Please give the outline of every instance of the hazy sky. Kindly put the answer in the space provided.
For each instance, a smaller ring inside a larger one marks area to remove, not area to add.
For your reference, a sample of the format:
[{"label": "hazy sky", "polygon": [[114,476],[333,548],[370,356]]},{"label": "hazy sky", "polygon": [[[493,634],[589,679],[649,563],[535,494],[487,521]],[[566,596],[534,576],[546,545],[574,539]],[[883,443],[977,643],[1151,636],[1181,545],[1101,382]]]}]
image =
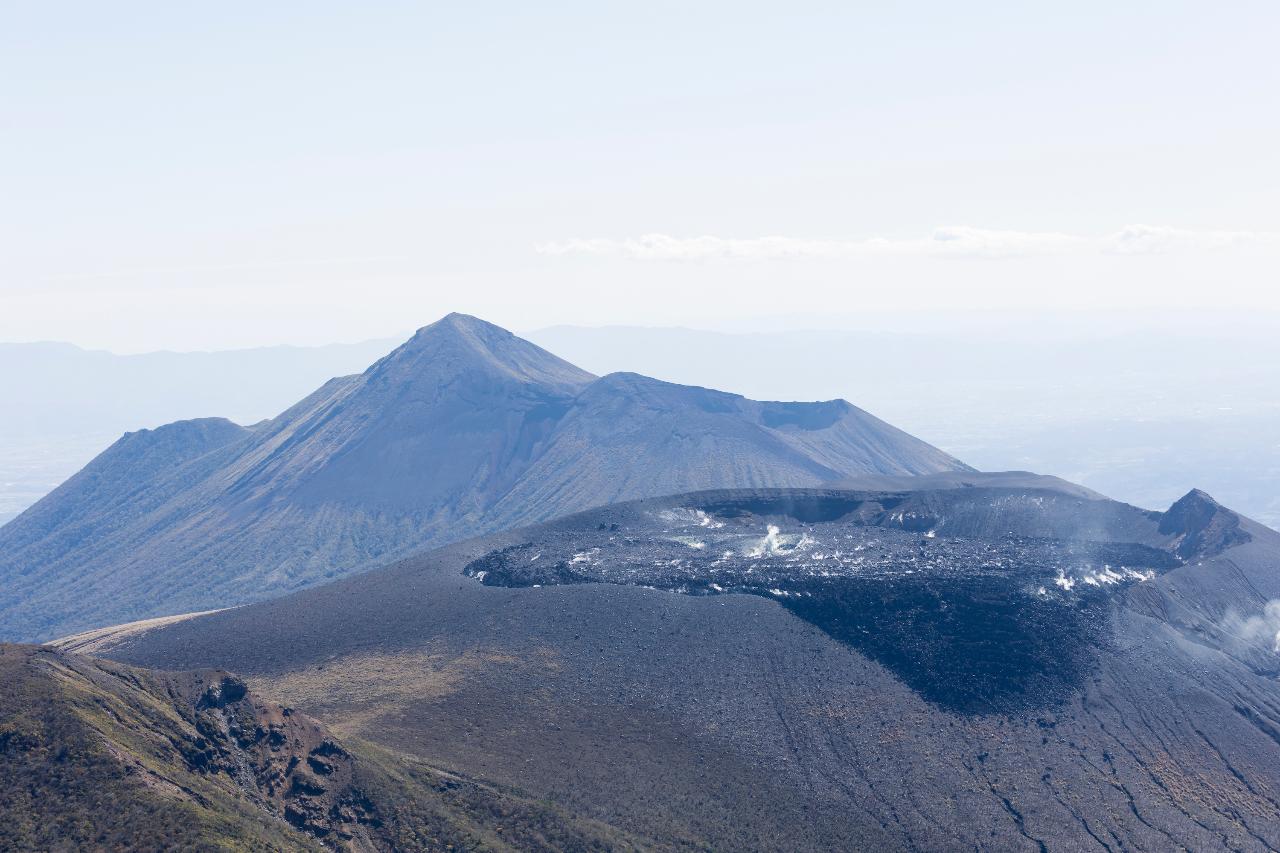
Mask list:
[{"label": "hazy sky", "polygon": [[1229,307],[1280,311],[1280,3],[1267,2],[885,3],[254,3],[0,2],[0,340],[58,339],[123,351],[352,340],[394,334],[460,309],[520,330],[555,323],[833,325],[870,308]]}]

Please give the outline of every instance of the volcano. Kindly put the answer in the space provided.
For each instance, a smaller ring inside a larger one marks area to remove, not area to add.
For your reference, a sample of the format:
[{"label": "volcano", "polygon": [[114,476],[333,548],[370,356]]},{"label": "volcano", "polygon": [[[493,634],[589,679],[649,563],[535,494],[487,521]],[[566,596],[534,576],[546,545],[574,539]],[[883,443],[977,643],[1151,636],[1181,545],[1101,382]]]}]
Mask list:
[{"label": "volcano", "polygon": [[969,470],[960,461],[840,400],[817,403],[758,402],[718,391],[671,384],[633,374],[593,375],[494,325],[455,313],[417,332],[413,338],[359,375],[334,379],[276,418],[247,428],[216,417],[127,434],[49,496],[0,529],[0,638],[39,640],[89,627],[161,615],[244,604],[351,574],[435,545],[616,501],[705,488],[809,486],[855,474],[900,475]]},{"label": "volcano", "polygon": [[634,835],[655,849],[1118,850],[1268,850],[1280,846],[1280,652],[1280,535],[1194,491],[1164,513],[1134,508],[1049,477],[963,473],[910,479],[874,477],[875,487],[723,490],[628,502],[449,545],[380,570],[262,603],[158,626],[130,626],[69,641],[68,647],[162,670],[227,667],[263,692],[359,739],[553,802]]}]

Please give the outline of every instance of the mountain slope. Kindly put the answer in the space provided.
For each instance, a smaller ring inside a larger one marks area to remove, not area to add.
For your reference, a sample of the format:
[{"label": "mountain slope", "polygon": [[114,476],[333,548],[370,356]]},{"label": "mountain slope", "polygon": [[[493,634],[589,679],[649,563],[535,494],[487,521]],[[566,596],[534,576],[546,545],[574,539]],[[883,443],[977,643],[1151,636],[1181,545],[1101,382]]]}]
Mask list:
[{"label": "mountain slope", "polygon": [[150,666],[236,666],[251,682],[350,733],[473,774],[498,779],[675,848],[692,840],[714,849],[1265,850],[1280,847],[1280,649],[1280,536],[1194,492],[1166,513],[1143,511],[1046,478],[965,474],[962,481],[866,490],[730,490],[621,504],[449,546],[381,570],[259,604],[122,636],[108,656]]},{"label": "mountain slope", "polygon": [[216,413],[239,423],[252,423],[273,416],[332,376],[361,371],[399,341],[369,341],[360,343],[307,347],[282,346],[212,352],[156,352],[129,356],[81,349],[66,343],[0,344],[0,400],[5,415],[0,420],[0,525],[19,514],[77,472],[123,433]]},{"label": "mountain slope", "polygon": [[675,382],[731,389],[758,399],[847,397],[912,433],[959,452],[967,462],[987,471],[1016,467],[1056,472],[1111,496],[1142,506],[1168,506],[1194,481],[1245,514],[1280,530],[1280,444],[1280,401],[1256,390],[1280,385],[1280,326],[1274,313],[1253,318],[1235,312],[1144,312],[1139,323],[1105,312],[909,312],[848,318],[858,328],[728,333],[678,328],[560,326],[529,332],[527,338],[596,373],[627,369]]},{"label": "mountain slope", "polygon": [[389,755],[366,744],[342,742],[311,717],[260,699],[240,679],[222,672],[155,673],[30,646],[0,645],[0,676],[7,687],[0,699],[0,839],[4,850],[94,849],[385,850],[472,849],[505,850],[634,849],[636,842],[621,833],[514,794]]},{"label": "mountain slope", "polygon": [[[676,385],[624,372],[603,377],[579,394],[526,474],[494,508],[504,525],[539,520],[594,505],[720,486],[753,487],[818,484],[850,472],[918,474],[967,468],[950,457],[841,400],[818,403],[764,403],[713,390]],[[583,492],[592,496],[589,502],[579,500]]]},{"label": "mountain slope", "polygon": [[375,340],[366,342],[309,347],[280,346],[210,352],[157,352],[129,355],[87,350],[65,343],[0,343],[0,398],[11,408],[0,426],[0,444],[14,446],[66,436],[115,434],[172,421],[215,413],[246,422],[270,416],[329,377],[362,369],[395,345],[393,341]]},{"label": "mountain slope", "polygon": [[224,421],[185,422],[128,435],[63,486],[0,530],[0,638],[42,639],[98,625],[255,601],[351,573],[429,546],[615,501],[681,490],[716,487],[810,485],[857,473],[914,474],[968,469],[947,455],[838,400],[824,403],[759,403],[734,395],[620,374],[597,378],[503,330],[471,317],[452,315],[426,328],[360,375],[334,379],[273,420],[246,429]]}]

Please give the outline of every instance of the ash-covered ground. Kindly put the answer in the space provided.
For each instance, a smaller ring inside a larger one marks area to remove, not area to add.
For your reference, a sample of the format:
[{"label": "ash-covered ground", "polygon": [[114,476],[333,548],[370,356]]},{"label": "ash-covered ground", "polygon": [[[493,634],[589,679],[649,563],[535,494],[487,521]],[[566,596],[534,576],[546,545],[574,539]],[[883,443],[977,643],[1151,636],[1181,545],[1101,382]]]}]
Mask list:
[{"label": "ash-covered ground", "polygon": [[591,583],[634,585],[695,596],[745,594],[770,597],[800,617],[886,666],[930,701],[962,713],[1010,712],[1060,702],[1085,677],[1106,639],[1111,593],[1150,580],[1182,563],[1168,552],[1137,543],[1089,541],[1007,534],[989,537],[941,535],[922,519],[877,506],[877,517],[868,519],[863,503],[835,499],[801,507],[714,505],[656,509],[641,518],[585,530],[549,529],[536,539],[494,550],[467,564],[464,573],[488,586],[527,587]]},{"label": "ash-covered ground", "polygon": [[215,667],[241,671],[266,694],[387,749],[519,790],[644,837],[655,850],[1280,850],[1280,708],[1272,602],[1280,602],[1280,537],[1194,491],[1163,513],[1121,504],[1060,481],[1015,473],[870,483],[857,488],[731,490],[628,502],[452,545],[380,570],[277,600],[119,634],[107,653],[116,659],[170,670]]}]

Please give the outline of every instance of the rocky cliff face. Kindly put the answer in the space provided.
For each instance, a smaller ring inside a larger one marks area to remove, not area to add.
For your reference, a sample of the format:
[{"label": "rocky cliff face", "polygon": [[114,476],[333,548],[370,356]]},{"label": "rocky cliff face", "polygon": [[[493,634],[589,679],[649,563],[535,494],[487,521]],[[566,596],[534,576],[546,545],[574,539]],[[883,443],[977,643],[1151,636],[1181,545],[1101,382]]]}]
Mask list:
[{"label": "rocky cliff face", "polygon": [[7,849],[65,849],[97,846],[141,849],[228,844],[278,849],[312,849],[323,838],[371,848],[381,823],[374,807],[356,788],[353,758],[313,719],[255,698],[242,681],[223,673],[156,674],[29,646],[0,646],[0,670],[6,686],[0,705],[0,814],[7,816],[0,830],[0,847]]},{"label": "rocky cliff face", "polygon": [[1206,493],[1198,489],[1194,489],[1169,508],[1162,517],[1159,529],[1159,533],[1174,538],[1169,547],[1174,553],[1183,558],[1213,556],[1231,547],[1250,541],[1251,537],[1242,527],[1240,517],[1235,513],[1223,507]]},{"label": "rocky cliff face", "polygon": [[251,695],[245,682],[227,673],[199,673],[177,678],[188,697],[197,692],[195,702],[179,708],[190,713],[195,736],[177,741],[184,760],[192,770],[210,774],[226,774],[249,796],[295,828],[317,838],[333,837],[348,842],[381,829],[385,823],[373,801],[359,788],[354,757],[321,725],[310,717]]}]

